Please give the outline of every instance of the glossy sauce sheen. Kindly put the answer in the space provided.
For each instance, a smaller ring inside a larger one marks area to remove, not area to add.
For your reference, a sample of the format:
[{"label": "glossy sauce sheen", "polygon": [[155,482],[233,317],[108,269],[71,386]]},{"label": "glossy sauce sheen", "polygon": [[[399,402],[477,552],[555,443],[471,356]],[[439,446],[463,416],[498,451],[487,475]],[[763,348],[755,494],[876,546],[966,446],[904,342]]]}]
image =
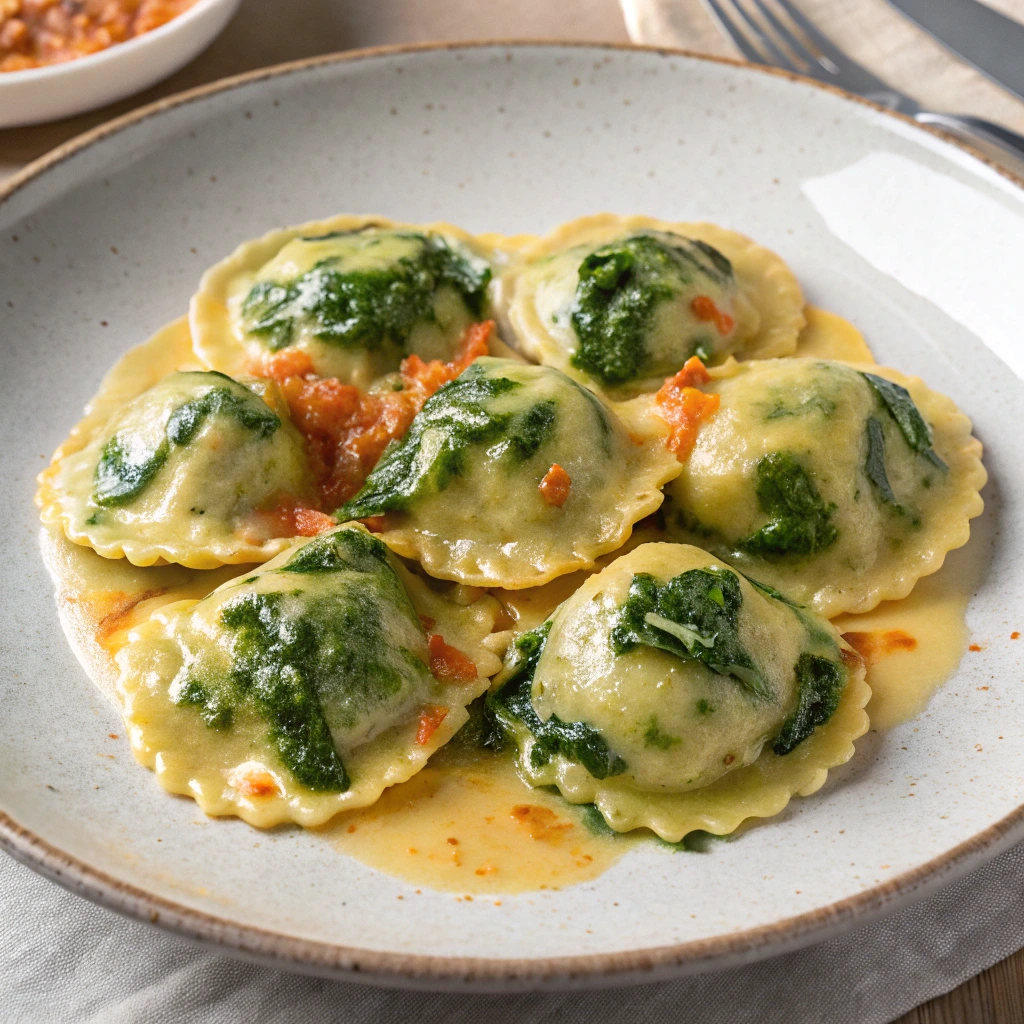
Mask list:
[{"label": "glossy sauce sheen", "polygon": [[583,812],[545,790],[531,789],[517,777],[511,755],[458,749],[451,745],[435,754],[428,766],[406,783],[390,788],[374,806],[340,815],[321,831],[332,838],[340,851],[368,865],[418,885],[465,894],[508,893],[559,888],[595,878],[617,861],[638,839],[598,833],[585,823]]},{"label": "glossy sauce sheen", "polygon": [[[455,742],[435,754],[426,768],[407,782],[392,788],[373,806],[339,815],[317,832],[342,853],[413,884],[461,894],[459,898],[558,888],[591,880],[609,868],[636,843],[654,841],[649,832],[617,836],[588,825],[586,813],[545,790],[530,788],[517,777],[511,756],[472,749]],[[865,656],[873,697],[867,709],[874,729],[888,729],[919,714],[938,687],[955,672],[969,641],[964,615],[979,572],[946,570],[921,581],[907,600],[884,603],[868,614],[839,616],[834,623]],[[138,568],[121,559],[107,560],[44,529],[42,553],[55,582],[62,623],[76,653],[95,682],[113,698],[116,671],[112,658],[131,628],[162,604],[188,597],[197,599],[246,569],[238,565],[205,572],[176,566]],[[865,361],[871,356],[859,331],[839,317],[810,308],[797,354]],[[506,626],[519,631],[536,627],[590,575],[579,571],[528,591],[494,591],[506,609]],[[107,389],[128,382],[140,364],[138,357],[118,364],[106,380]],[[625,550],[656,537],[654,530],[638,528]],[[149,345],[165,345],[167,335],[161,332]]]},{"label": "glossy sauce sheen", "polygon": [[933,694],[956,670],[967,649],[970,636],[965,617],[969,598],[976,584],[977,558],[972,558],[968,571],[954,571],[951,565],[921,580],[909,596],[901,601],[884,602],[868,613],[838,616],[833,622],[850,644],[858,650],[867,662],[867,680],[873,697],[867,707],[872,729],[883,731],[914,718],[924,709]]}]

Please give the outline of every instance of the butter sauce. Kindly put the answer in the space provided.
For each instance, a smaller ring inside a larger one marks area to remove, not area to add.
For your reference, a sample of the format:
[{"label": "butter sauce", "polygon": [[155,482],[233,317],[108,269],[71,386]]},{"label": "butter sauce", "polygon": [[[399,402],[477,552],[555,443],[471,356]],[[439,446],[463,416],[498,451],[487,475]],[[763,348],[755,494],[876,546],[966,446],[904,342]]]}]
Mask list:
[{"label": "butter sauce", "polygon": [[340,815],[319,831],[333,841],[339,851],[372,867],[415,884],[463,894],[496,894],[561,888],[593,879],[609,868],[640,838],[596,831],[586,824],[583,811],[544,789],[532,789],[519,779],[510,754],[460,748],[457,740],[437,752],[425,768],[407,782],[387,790],[373,806]]},{"label": "butter sauce", "polygon": [[857,615],[841,615],[832,621],[851,645],[861,653],[867,663],[867,680],[873,696],[866,709],[873,729],[883,731],[910,720],[920,713],[940,686],[953,675],[968,648],[970,635],[966,622],[966,612],[970,597],[980,582],[984,567],[979,545],[975,543],[951,556],[950,563],[937,573],[920,580],[910,595],[903,600],[883,602],[870,612]]}]

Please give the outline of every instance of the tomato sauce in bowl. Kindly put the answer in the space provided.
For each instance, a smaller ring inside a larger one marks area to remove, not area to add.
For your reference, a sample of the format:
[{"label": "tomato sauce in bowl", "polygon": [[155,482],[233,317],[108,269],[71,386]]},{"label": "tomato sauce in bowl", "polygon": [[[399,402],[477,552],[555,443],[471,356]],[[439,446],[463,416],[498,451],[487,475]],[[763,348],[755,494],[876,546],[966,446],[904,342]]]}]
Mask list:
[{"label": "tomato sauce in bowl", "polygon": [[162,26],[192,6],[197,0],[0,0],[0,72],[17,71],[60,63],[101,51]]}]

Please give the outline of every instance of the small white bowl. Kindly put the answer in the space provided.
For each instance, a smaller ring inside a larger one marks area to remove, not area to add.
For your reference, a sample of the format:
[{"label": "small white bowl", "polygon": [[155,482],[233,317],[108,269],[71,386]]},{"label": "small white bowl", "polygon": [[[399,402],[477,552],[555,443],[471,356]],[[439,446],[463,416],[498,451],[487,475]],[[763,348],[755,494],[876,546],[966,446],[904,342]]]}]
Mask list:
[{"label": "small white bowl", "polygon": [[240,0],[198,0],[192,7],[158,28],[93,54],[52,65],[18,71],[0,72],[0,128],[28,125],[56,120],[99,107],[140,91],[171,75],[204,50],[223,29],[239,5]]}]

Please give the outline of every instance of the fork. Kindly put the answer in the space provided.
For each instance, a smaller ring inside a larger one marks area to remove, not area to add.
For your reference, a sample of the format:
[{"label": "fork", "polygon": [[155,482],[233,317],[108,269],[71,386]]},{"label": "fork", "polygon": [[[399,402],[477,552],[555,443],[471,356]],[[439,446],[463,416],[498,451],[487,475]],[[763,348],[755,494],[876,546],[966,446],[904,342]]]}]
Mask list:
[{"label": "fork", "polygon": [[[722,31],[732,39],[746,59],[752,63],[773,66],[835,85],[925,124],[934,125],[972,140],[980,140],[1002,153],[1009,153],[1018,161],[1024,160],[1024,137],[1003,126],[975,116],[928,111],[910,97],[897,91],[845,54],[788,0],[749,0],[762,19],[755,18],[743,0],[703,0]],[[726,3],[730,3],[734,15],[728,12]]]}]

